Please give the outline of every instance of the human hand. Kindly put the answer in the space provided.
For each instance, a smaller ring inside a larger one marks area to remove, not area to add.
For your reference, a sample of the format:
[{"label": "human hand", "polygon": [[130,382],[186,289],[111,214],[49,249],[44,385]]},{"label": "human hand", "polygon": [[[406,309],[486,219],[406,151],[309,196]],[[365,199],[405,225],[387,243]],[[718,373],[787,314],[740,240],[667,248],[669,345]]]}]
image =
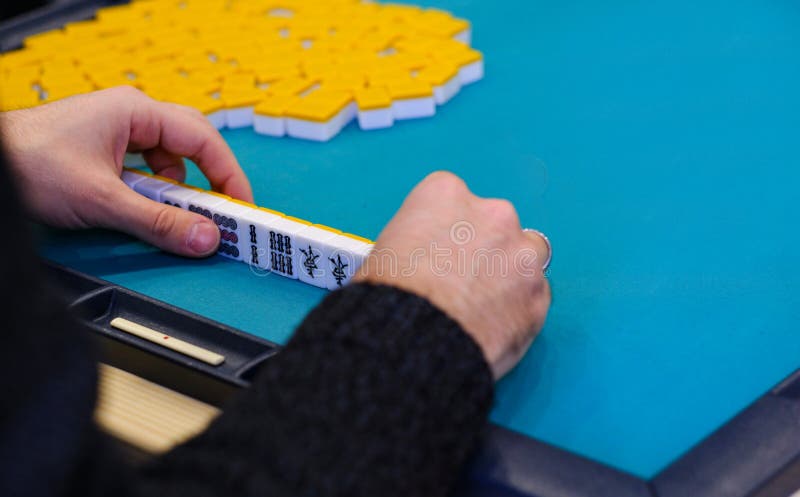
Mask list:
[{"label": "human hand", "polygon": [[152,201],[128,188],[120,178],[125,152],[141,152],[154,173],[180,181],[184,180],[186,172],[183,157],[192,159],[208,178],[213,189],[243,200],[252,201],[252,192],[247,179],[223,138],[201,113],[188,107],[155,101],[133,87],[118,87],[84,95],[80,95],[29,109],[0,114],[0,131],[5,150],[28,211],[36,220],[56,227],[73,228],[101,227],[123,231],[170,252],[195,257],[211,255],[219,244],[219,231],[212,221],[200,215]]},{"label": "human hand", "polygon": [[395,286],[426,298],[460,324],[478,342],[497,380],[511,369],[521,358],[543,326],[551,298],[549,285],[543,275],[543,266],[549,256],[549,245],[540,235],[522,231],[515,209],[507,200],[481,198],[473,195],[459,178],[447,172],[437,172],[428,176],[410,193],[401,207],[377,239],[373,253],[366,261],[354,280]]}]

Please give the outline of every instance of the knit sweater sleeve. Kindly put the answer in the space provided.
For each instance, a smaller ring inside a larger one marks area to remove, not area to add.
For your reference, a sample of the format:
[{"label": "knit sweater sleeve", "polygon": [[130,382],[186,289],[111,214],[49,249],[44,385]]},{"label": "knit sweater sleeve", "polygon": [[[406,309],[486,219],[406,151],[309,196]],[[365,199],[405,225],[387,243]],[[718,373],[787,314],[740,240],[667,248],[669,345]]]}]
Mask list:
[{"label": "knit sweater sleeve", "polygon": [[391,287],[356,284],[331,294],[305,319],[283,351],[264,366],[250,389],[237,398],[204,434],[183,445],[145,469],[142,490],[152,495],[229,495],[351,496],[421,496],[432,497],[446,495],[485,425],[492,398],[493,380],[477,344],[451,319],[423,298]]}]

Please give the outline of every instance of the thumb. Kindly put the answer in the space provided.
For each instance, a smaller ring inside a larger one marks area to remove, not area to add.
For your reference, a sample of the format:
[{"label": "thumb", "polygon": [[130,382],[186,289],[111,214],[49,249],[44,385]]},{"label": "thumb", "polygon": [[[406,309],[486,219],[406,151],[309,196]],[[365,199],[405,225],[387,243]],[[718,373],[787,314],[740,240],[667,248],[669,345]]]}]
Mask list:
[{"label": "thumb", "polygon": [[218,247],[220,236],[219,230],[211,220],[201,215],[172,206],[158,203],[132,190],[120,181],[120,186],[115,199],[101,224],[105,227],[125,232],[162,249],[176,254],[191,257],[204,257],[213,254]]}]

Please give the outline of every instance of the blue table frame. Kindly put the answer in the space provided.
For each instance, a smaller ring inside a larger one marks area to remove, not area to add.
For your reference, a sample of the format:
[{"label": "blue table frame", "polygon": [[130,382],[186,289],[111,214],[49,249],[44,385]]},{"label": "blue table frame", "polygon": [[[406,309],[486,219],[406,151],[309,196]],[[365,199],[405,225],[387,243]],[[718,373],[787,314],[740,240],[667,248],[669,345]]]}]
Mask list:
[{"label": "blue table frame", "polygon": [[[643,479],[490,423],[477,454],[466,469],[455,494],[469,496],[586,497],[747,497],[788,496],[800,484],[800,375],[798,370],[653,478]],[[105,281],[50,262],[47,271],[86,328],[101,340],[106,362],[215,405],[222,405],[234,389],[247,388],[249,378],[280,349],[278,345]],[[223,354],[227,359],[221,368],[210,366],[111,327],[110,320],[120,315]]]}]

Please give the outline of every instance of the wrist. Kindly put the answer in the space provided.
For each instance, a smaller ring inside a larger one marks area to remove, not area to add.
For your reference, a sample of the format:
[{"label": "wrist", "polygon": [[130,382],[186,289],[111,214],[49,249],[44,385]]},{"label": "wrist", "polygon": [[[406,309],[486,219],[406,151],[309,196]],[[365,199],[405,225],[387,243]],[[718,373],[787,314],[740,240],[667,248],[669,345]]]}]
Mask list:
[{"label": "wrist", "polygon": [[445,291],[450,285],[444,285],[434,277],[432,282],[420,277],[384,276],[377,276],[367,273],[360,272],[354,279],[352,283],[364,283],[374,285],[389,286],[417,296],[423,298],[449,318],[458,324],[462,331],[471,338],[480,350],[484,360],[492,372],[495,379],[499,378],[500,365],[508,361],[505,357],[505,350],[500,340],[495,339],[492,333],[485,332],[487,325],[475,317],[482,314],[476,311],[477,306],[462,295]]}]

